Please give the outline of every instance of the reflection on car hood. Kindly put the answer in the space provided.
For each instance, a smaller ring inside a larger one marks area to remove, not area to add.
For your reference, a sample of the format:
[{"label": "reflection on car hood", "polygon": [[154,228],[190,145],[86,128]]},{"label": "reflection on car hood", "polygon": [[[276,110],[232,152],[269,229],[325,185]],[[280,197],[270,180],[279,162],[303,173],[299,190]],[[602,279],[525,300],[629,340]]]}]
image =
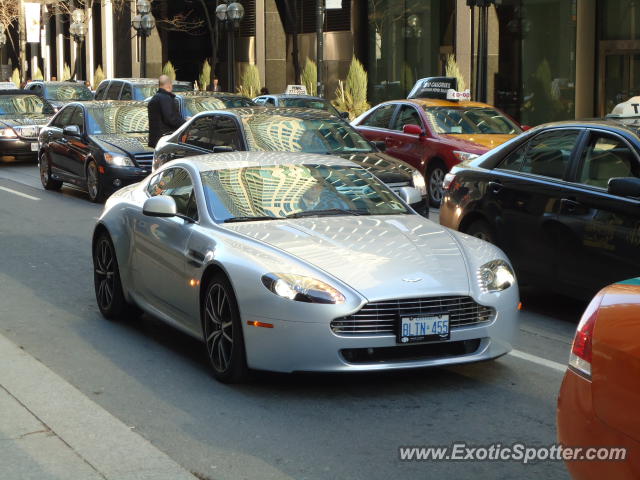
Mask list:
[{"label": "reflection on car hood", "polygon": [[335,153],[334,155],[356,162],[386,183],[398,183],[407,181],[411,181],[412,173],[415,170],[408,163],[390,156],[381,152],[371,152],[369,153]]},{"label": "reflection on car hood", "polygon": [[153,153],[153,148],[148,146],[148,134],[105,134],[103,135],[92,135],[91,137],[104,151],[114,151],[114,148],[133,155],[143,153]]},{"label": "reflection on car hood", "polygon": [[0,115],[0,122],[6,126],[14,127],[15,126],[24,126],[35,125],[42,126],[47,124],[52,116],[47,115],[37,114],[26,115],[24,114],[17,114],[15,115]]},{"label": "reflection on car hood", "polygon": [[225,224],[225,228],[243,234],[287,252],[325,272],[352,287],[371,301],[385,299],[445,294],[468,295],[470,289],[466,265],[459,245],[446,229],[417,215],[377,216],[338,216],[242,223]]},{"label": "reflection on car hood", "polygon": [[515,134],[453,134],[451,135],[442,135],[446,140],[448,144],[457,148],[463,151],[468,151],[472,153],[477,153],[481,154],[498,146],[515,137]]}]

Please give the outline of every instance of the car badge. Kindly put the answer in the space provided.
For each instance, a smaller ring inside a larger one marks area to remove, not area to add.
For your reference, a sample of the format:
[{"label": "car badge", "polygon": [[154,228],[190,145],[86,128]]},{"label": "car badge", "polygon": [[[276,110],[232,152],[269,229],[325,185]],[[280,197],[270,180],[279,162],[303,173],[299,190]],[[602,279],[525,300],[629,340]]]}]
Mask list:
[{"label": "car badge", "polygon": [[409,283],[414,283],[422,281],[422,278],[418,277],[414,278],[403,278],[402,280]]}]

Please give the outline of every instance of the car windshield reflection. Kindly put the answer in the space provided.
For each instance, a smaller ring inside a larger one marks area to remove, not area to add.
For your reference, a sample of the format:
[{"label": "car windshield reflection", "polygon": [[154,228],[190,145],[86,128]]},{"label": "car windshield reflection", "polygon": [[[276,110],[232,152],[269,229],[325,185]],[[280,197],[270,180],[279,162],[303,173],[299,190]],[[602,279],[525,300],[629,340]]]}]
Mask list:
[{"label": "car windshield reflection", "polygon": [[440,134],[518,134],[523,132],[516,124],[496,110],[492,108],[480,107],[439,107],[425,106],[424,108],[427,116],[436,132]]},{"label": "car windshield reflection", "polygon": [[34,95],[2,95],[0,98],[0,115],[32,114],[44,114],[44,103],[40,98]]},{"label": "car windshield reflection", "polygon": [[112,107],[89,108],[87,122],[88,133],[94,135],[148,133],[148,115],[147,108],[143,106],[114,106]]}]

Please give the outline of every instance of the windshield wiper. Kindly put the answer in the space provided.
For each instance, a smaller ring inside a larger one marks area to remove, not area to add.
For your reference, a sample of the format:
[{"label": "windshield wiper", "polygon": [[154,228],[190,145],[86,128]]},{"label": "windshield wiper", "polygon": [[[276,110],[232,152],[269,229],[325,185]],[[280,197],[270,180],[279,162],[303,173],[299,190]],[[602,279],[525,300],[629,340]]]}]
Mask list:
[{"label": "windshield wiper", "polygon": [[266,216],[239,216],[237,217],[233,217],[225,219],[223,223],[246,222],[252,221],[271,220],[278,220],[283,218],[278,217]]},{"label": "windshield wiper", "polygon": [[146,134],[149,132],[147,131],[126,131],[125,134]]},{"label": "windshield wiper", "polygon": [[299,212],[290,214],[286,216],[287,219],[292,218],[300,218],[312,216],[337,215],[354,215],[358,216],[363,215],[370,215],[369,211],[363,210],[357,210],[345,209],[333,208],[335,209],[314,210]]}]

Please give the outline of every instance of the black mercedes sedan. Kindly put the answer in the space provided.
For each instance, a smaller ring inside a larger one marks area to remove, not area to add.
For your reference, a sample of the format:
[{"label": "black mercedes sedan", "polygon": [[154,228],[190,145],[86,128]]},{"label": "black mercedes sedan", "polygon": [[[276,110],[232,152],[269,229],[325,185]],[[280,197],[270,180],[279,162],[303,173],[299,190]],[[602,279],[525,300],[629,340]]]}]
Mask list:
[{"label": "black mercedes sedan", "polygon": [[504,250],[511,260],[521,283],[526,283],[578,298],[590,297],[605,285],[640,275],[640,118],[621,120],[601,120],[546,124],[535,128],[472,161],[453,168],[444,181],[445,194],[440,211],[440,221],[443,225],[492,242]]},{"label": "black mercedes sedan", "polygon": [[381,152],[347,123],[333,115],[322,110],[272,107],[252,107],[212,111],[200,113],[191,119],[173,134],[162,138],[157,145],[154,158],[154,169],[173,159],[208,153],[235,151],[282,151],[337,155],[360,164],[388,185],[394,192],[405,186],[412,186],[420,190],[423,199],[411,206],[421,214],[426,215],[426,187],[423,176],[418,170],[401,160],[396,159]]},{"label": "black mercedes sedan", "polygon": [[54,114],[53,107],[45,100],[25,90],[0,90],[0,159],[36,160],[38,151],[38,135],[42,126],[46,125]]},{"label": "black mercedes sedan", "polygon": [[148,115],[145,103],[128,101],[92,101],[65,105],[40,133],[39,169],[41,181],[46,190],[59,190],[64,182],[86,189],[91,201],[100,202],[118,188],[142,180],[151,172],[153,151],[148,145]]}]

